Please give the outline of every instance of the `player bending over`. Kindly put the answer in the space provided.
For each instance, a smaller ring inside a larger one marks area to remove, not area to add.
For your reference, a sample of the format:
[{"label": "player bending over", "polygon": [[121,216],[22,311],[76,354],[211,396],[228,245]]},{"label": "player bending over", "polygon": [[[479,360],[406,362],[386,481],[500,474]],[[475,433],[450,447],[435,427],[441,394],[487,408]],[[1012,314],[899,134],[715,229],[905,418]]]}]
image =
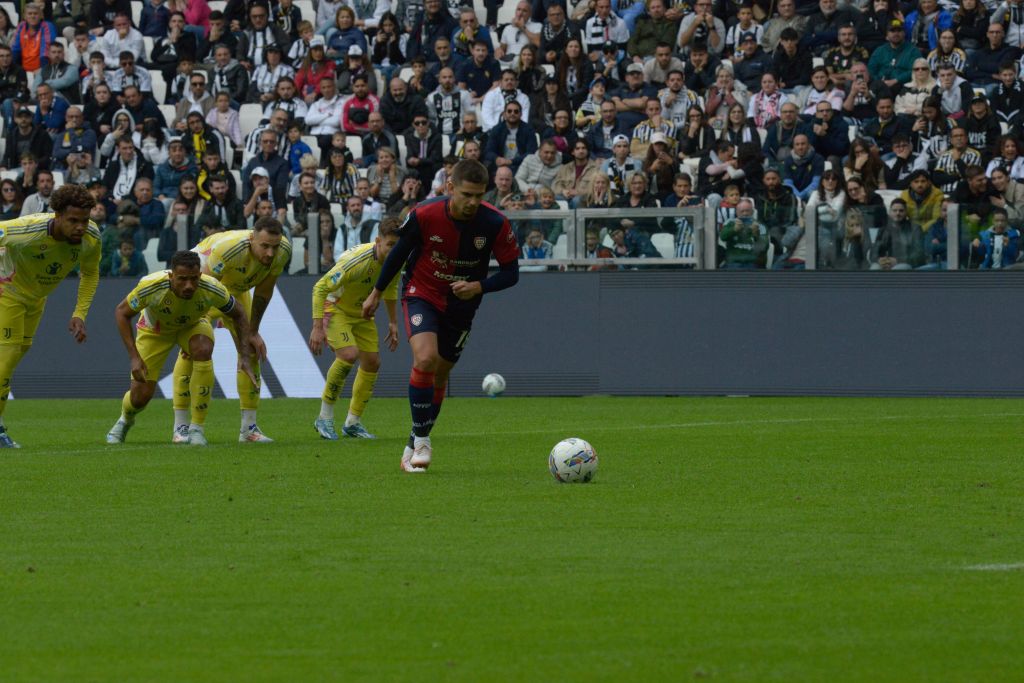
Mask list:
[{"label": "player bending over", "polygon": [[[188,427],[188,444],[204,446],[208,444],[203,429],[214,382],[212,358],[214,332],[206,313],[212,308],[230,317],[238,336],[234,337],[239,355],[239,368],[254,381],[249,360],[250,352],[259,353],[252,345],[247,316],[236,300],[221,283],[208,275],[202,274],[199,255],[191,251],[178,251],[171,259],[171,269],[144,276],[139,283],[115,309],[115,321],[131,362],[131,386],[122,399],[122,414],[106,436],[107,444],[123,443],[138,414],[152,399],[160,371],[168,355],[176,344],[189,354],[192,364],[188,388],[191,404],[191,421]],[[141,312],[136,335],[133,339],[131,319]]]},{"label": "player bending over", "polygon": [[54,191],[50,205],[54,212],[28,215],[10,221],[0,222],[0,448],[19,448],[7,433],[2,417],[10,391],[14,369],[31,346],[49,294],[79,265],[80,275],[76,305],[68,327],[73,338],[80,344],[86,340],[85,319],[97,287],[101,252],[99,228],[88,219],[95,201],[84,185],[67,184]]},{"label": "player bending over", "polygon": [[[200,255],[203,273],[211,276],[223,285],[246,313],[250,322],[251,347],[256,351],[256,357],[250,358],[251,374],[238,370],[237,387],[240,399],[241,419],[239,442],[272,442],[255,424],[260,395],[260,373],[259,358],[266,358],[266,346],[258,332],[261,321],[272,296],[277,279],[290,262],[292,249],[279,221],[268,216],[256,220],[253,230],[237,230],[211,234],[192,250]],[[193,360],[183,351],[179,355],[174,368],[174,443],[187,443],[190,414],[190,377],[193,370]],[[230,320],[224,320],[220,310],[210,309],[211,324],[218,320],[230,330],[239,348],[239,333]]]},{"label": "player bending over", "polygon": [[[320,414],[313,425],[323,439],[339,439],[334,426],[334,405],[355,362],[359,361],[343,433],[349,437],[374,438],[362,424],[361,417],[372,394],[380,364],[377,328],[374,319],[366,320],[362,318],[362,304],[370,292],[388,254],[398,241],[398,220],[390,216],[381,222],[375,242],[360,245],[344,252],[334,266],[318,281],[313,290],[313,326],[309,340],[309,348],[316,355],[320,355],[325,339],[336,357],[327,373]],[[388,332],[385,343],[392,352],[397,348],[396,305],[398,281],[397,273],[387,288],[384,297],[389,319]]]},{"label": "player bending over", "polygon": [[[363,303],[363,318],[372,319],[384,291],[405,263],[402,299],[407,333],[413,356],[409,393],[412,418],[412,433],[401,460],[402,471],[423,473],[431,462],[430,433],[440,411],[450,371],[458,360],[468,338],[473,318],[484,294],[512,287],[518,280],[518,246],[509,222],[495,207],[481,202],[489,180],[486,168],[475,160],[464,160],[455,165],[445,187],[446,195],[420,204],[410,213],[399,231],[400,239],[386,260],[373,290]],[[499,271],[488,277],[488,264],[492,252],[499,264]]]}]

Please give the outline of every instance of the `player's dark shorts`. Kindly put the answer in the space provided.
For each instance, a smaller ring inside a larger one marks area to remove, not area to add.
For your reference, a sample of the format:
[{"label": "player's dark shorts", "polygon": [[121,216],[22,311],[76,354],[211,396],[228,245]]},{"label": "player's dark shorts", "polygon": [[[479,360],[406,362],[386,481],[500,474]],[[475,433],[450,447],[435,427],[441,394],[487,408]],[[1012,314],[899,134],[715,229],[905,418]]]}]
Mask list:
[{"label": "player's dark shorts", "polygon": [[439,310],[427,301],[412,297],[406,297],[402,300],[404,313],[406,332],[409,337],[422,332],[433,332],[437,334],[439,356],[452,363],[457,362],[468,339],[472,323],[472,316],[456,316]]}]

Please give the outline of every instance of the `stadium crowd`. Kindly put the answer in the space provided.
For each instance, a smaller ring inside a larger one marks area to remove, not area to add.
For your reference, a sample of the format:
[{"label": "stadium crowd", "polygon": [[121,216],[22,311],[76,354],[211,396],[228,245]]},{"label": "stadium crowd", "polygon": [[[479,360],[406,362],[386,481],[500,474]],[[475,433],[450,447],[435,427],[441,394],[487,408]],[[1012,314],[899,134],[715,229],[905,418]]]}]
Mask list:
[{"label": "stadium crowd", "polygon": [[[948,235],[958,234],[961,268],[1001,268],[1017,264],[1024,209],[1022,141],[1024,0],[916,0],[692,0],[614,0],[487,2],[476,9],[457,0],[230,0],[226,3],[203,0],[48,0],[21,6],[0,2],[0,107],[4,129],[0,213],[4,219],[47,210],[54,187],[64,182],[84,183],[100,202],[92,215],[103,231],[103,274],[136,277],[167,260],[177,248],[175,225],[185,224],[190,245],[213,232],[245,226],[261,216],[278,216],[296,238],[318,229],[321,267],[328,268],[346,249],[372,240],[383,216],[400,215],[443,190],[447,174],[458,158],[479,158],[492,174],[487,200],[504,210],[591,208],[709,207],[717,226],[719,267],[801,269],[810,258],[806,228],[816,224],[819,269],[945,269]],[[692,221],[680,216],[587,221],[587,257],[694,257]],[[561,220],[516,220],[524,258],[551,258],[560,239]],[[947,232],[947,206],[958,204],[959,224]]]}]

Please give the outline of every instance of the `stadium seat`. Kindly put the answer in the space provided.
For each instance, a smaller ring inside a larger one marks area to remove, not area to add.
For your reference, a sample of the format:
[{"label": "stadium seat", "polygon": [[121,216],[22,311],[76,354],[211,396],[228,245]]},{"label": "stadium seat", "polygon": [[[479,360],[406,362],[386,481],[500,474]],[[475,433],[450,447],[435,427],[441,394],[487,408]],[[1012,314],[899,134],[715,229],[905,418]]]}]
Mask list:
[{"label": "stadium seat", "polygon": [[849,126],[849,138],[850,142],[853,142],[859,134],[859,127],[853,126]]},{"label": "stadium seat", "polygon": [[165,103],[166,97],[167,85],[161,72],[155,69],[150,71],[152,82],[152,93],[158,105]]},{"label": "stadium seat", "polygon": [[137,28],[139,27],[141,18],[141,14],[143,9],[143,2],[131,2],[131,18],[133,26]]},{"label": "stadium seat", "polygon": [[319,165],[320,160],[320,146],[315,136],[305,135],[300,139],[309,146],[312,151],[312,154]]},{"label": "stadium seat", "polygon": [[231,169],[230,172],[235,180],[239,199],[241,198],[242,194],[242,186],[243,188],[240,172],[238,169]]},{"label": "stadium seat", "polygon": [[[499,7],[497,15],[497,23],[499,27],[510,23],[514,19],[517,2],[506,1]],[[481,21],[486,15],[480,17]]]},{"label": "stadium seat", "polygon": [[208,5],[211,11],[219,11],[223,12],[227,4],[226,0],[209,0]]},{"label": "stadium seat", "polygon": [[64,184],[65,180],[63,172],[54,170],[52,173],[54,185],[56,187],[60,187]]},{"label": "stadium seat", "polygon": [[299,9],[301,18],[315,25],[316,11],[311,0],[295,0],[294,5]]},{"label": "stadium seat", "polygon": [[699,172],[699,165],[700,161],[699,157],[689,157],[683,160],[683,164],[685,168],[684,170],[688,171],[693,182],[695,183]]},{"label": "stadium seat", "polygon": [[564,200],[556,200],[556,202],[560,210],[569,210],[569,205],[568,201]]},{"label": "stadium seat", "polygon": [[20,23],[19,13],[17,9],[18,4],[11,2],[2,2],[1,4],[6,10],[11,20],[11,26],[16,26]]},{"label": "stadium seat", "polygon": [[152,272],[160,269],[162,265],[157,255],[159,243],[159,237],[153,237],[148,240],[146,247],[143,253],[149,271]]},{"label": "stadium seat", "polygon": [[399,72],[398,77],[405,82],[409,82],[413,75],[413,70],[409,67],[403,67]]},{"label": "stadium seat", "polygon": [[555,66],[551,64],[545,64],[547,63],[541,65],[547,76],[555,76]]},{"label": "stadium seat", "polygon": [[174,105],[159,104],[158,106],[165,119],[167,128],[172,126],[176,116],[176,111]]},{"label": "stadium seat", "polygon": [[331,212],[335,227],[341,226],[344,221],[344,206],[339,202],[331,202]]},{"label": "stadium seat", "polygon": [[674,253],[674,237],[671,233],[665,232],[651,234],[651,241],[653,246],[658,250],[662,257],[667,258],[672,258]]},{"label": "stadium seat", "polygon": [[442,135],[442,155],[447,156],[452,153],[452,146],[450,137],[446,135]]},{"label": "stadium seat", "polygon": [[1008,134],[1010,130],[1010,126],[1005,122],[1000,122],[1001,132],[1004,135]]},{"label": "stadium seat", "polygon": [[406,142],[404,136],[398,135],[396,139],[398,146],[399,159],[398,160],[401,165],[404,165],[407,158],[407,149]]},{"label": "stadium seat", "polygon": [[758,131],[762,147],[763,147],[767,134],[767,130],[764,128],[757,128]]},{"label": "stadium seat", "polygon": [[18,170],[14,169],[9,169],[0,171],[0,180],[5,180],[9,179],[12,180],[16,180],[17,176]]},{"label": "stadium seat", "polygon": [[293,237],[290,239],[292,246],[292,255],[288,273],[295,273],[301,270],[305,267],[305,263],[304,259],[306,238],[302,237]]},{"label": "stadium seat", "polygon": [[563,259],[568,258],[567,241],[567,235],[563,233],[558,238],[553,246],[552,256],[556,259]]},{"label": "stadium seat", "polygon": [[147,36],[143,36],[144,49],[142,57],[140,61],[148,63],[149,59],[152,54],[154,45],[154,38]]},{"label": "stadium seat", "polygon": [[889,209],[891,202],[902,193],[898,190],[880,190],[875,191],[883,200],[887,211]]},{"label": "stadium seat", "polygon": [[356,135],[346,135],[346,146],[351,152],[355,160],[363,156],[361,138]]},{"label": "stadium seat", "polygon": [[249,103],[251,104],[242,104],[239,110],[239,123],[243,136],[246,136],[258,126],[263,118],[262,108],[257,104]]},{"label": "stadium seat", "polygon": [[380,69],[374,68],[374,73],[377,84],[377,96],[381,99],[388,88],[388,84],[384,82],[385,80],[382,73]]},{"label": "stadium seat", "polygon": [[821,57],[812,57],[812,68],[816,68],[820,66],[824,66],[824,59]]}]

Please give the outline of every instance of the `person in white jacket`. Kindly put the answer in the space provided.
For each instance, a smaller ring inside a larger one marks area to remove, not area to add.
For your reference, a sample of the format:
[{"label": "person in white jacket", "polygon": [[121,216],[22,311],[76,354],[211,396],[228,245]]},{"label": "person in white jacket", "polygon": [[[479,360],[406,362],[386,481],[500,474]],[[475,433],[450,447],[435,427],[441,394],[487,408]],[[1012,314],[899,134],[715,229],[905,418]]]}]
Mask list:
[{"label": "person in white jacket", "polygon": [[143,61],[147,57],[144,53],[144,43],[142,34],[131,26],[129,16],[121,14],[117,16],[114,20],[112,29],[108,30],[98,42],[104,54],[106,67],[117,70],[120,66],[120,54],[124,51],[131,51],[135,58],[135,62]]},{"label": "person in white jacket", "polygon": [[501,116],[507,103],[514,99],[522,106],[522,121],[529,121],[530,99],[518,89],[518,75],[511,68],[502,71],[499,87],[493,88],[485,94],[481,105],[482,113],[482,130],[487,133],[501,121]]},{"label": "person in white jacket", "polygon": [[332,75],[326,75],[319,81],[321,98],[314,101],[309,107],[305,117],[305,123],[309,128],[310,134],[316,137],[320,146],[322,154],[328,153],[331,147],[331,137],[341,129],[341,113],[345,98],[337,94],[337,85]]}]

